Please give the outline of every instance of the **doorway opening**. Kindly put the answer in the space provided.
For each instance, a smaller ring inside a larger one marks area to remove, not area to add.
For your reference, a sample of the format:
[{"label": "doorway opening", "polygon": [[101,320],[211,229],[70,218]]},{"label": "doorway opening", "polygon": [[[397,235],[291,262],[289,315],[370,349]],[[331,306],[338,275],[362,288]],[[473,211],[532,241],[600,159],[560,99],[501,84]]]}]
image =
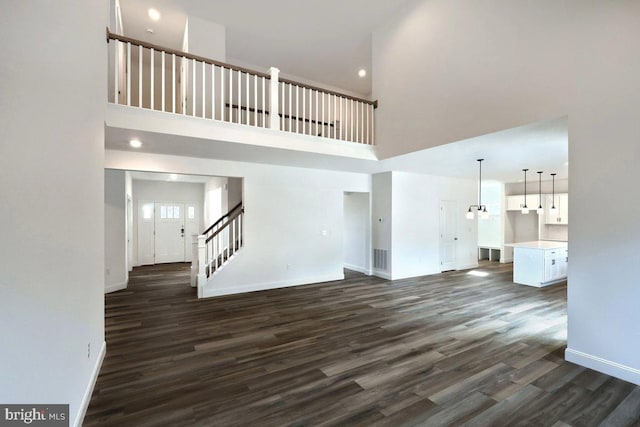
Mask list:
[{"label": "doorway opening", "polygon": [[358,276],[353,272],[357,272],[368,275],[371,275],[371,220],[370,193],[354,192],[345,192],[343,197],[344,223],[344,258],[345,278]]}]

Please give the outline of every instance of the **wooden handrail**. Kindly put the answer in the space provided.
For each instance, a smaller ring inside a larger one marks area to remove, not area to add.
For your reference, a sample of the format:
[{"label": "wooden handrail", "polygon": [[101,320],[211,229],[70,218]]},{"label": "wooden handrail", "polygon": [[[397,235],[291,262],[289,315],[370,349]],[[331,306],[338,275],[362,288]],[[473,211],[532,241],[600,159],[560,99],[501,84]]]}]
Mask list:
[{"label": "wooden handrail", "polygon": [[[155,50],[198,61],[254,75],[268,79],[272,78],[270,74],[231,64],[203,57],[186,52],[157,45],[140,40],[110,32],[108,26],[106,29],[107,43],[111,40],[115,40],[146,48]],[[314,86],[288,79],[279,78],[279,82],[296,86],[341,97],[346,99],[364,103],[373,106],[374,109],[378,107],[378,100],[373,101]]]},{"label": "wooden handrail", "polygon": [[228,221],[225,226],[217,230],[210,236],[206,239],[206,243],[208,243],[215,237],[222,232],[231,224],[233,220],[240,216],[243,212],[244,214],[244,209],[241,209],[241,210],[230,216]]},{"label": "wooden handrail", "polygon": [[110,32],[107,27],[107,43],[110,40],[115,40],[127,43],[137,46],[141,46],[144,48],[153,49],[157,51],[163,51],[168,54],[174,54],[181,57],[219,66],[237,71],[255,75],[269,79],[271,78],[270,74],[234,65],[196,55],[186,52],[157,45],[129,37],[120,35]]},{"label": "wooden handrail", "polygon": [[241,207],[243,203],[241,201],[230,210],[227,213],[222,216],[208,228],[202,233],[202,235],[206,235],[208,233],[216,226],[220,223],[226,218],[230,216],[234,211]]}]

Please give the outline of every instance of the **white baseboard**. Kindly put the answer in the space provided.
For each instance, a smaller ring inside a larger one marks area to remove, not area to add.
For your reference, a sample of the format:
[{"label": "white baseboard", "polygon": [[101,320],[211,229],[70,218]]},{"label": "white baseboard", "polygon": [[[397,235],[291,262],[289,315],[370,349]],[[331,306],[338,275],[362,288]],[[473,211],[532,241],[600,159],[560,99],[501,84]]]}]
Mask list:
[{"label": "white baseboard", "polygon": [[367,275],[371,275],[371,271],[370,270],[363,267],[345,263],[344,266],[344,268],[355,271],[360,272]]},{"label": "white baseboard", "polygon": [[510,258],[505,258],[500,260],[500,263],[511,263],[513,262],[513,258],[512,257]]},{"label": "white baseboard", "polygon": [[568,348],[565,351],[565,359],[570,362],[613,376],[637,385],[640,385],[640,370],[613,362],[605,359]]},{"label": "white baseboard", "polygon": [[389,280],[392,280],[391,274],[390,274],[387,272],[379,270],[374,270],[376,269],[372,270],[372,275],[378,277]]},{"label": "white baseboard", "polygon": [[127,287],[127,282],[120,282],[122,283],[117,283],[105,286],[105,294],[117,291],[126,289]]},{"label": "white baseboard", "polygon": [[88,408],[95,385],[106,353],[106,343],[107,342],[103,341],[100,351],[93,369],[91,377],[86,389],[82,400],[80,406],[78,413],[73,424],[73,425],[77,427],[81,427]]},{"label": "white baseboard", "polygon": [[464,270],[478,268],[479,266],[478,262],[470,264],[458,266],[457,265],[456,270]]},{"label": "white baseboard", "polygon": [[342,274],[320,276],[310,277],[301,279],[280,281],[264,283],[249,284],[245,285],[223,288],[215,287],[215,285],[210,285],[202,290],[202,296],[198,296],[203,298],[210,297],[228,295],[265,290],[282,288],[312,284],[332,281],[343,280],[345,275],[341,273]]}]

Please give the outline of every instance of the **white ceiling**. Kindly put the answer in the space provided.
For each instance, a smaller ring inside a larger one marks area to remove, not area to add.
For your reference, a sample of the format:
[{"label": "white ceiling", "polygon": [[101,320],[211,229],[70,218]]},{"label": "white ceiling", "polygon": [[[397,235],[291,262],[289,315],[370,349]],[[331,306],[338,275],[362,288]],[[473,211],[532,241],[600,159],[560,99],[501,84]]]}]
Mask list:
[{"label": "white ceiling", "polygon": [[[529,168],[528,179],[537,180],[537,170],[544,171],[543,180],[551,179],[549,173],[557,173],[557,179],[568,178],[568,141],[566,116],[511,129],[379,161],[358,159],[243,144],[106,127],[106,149],[134,151],[224,160],[308,168],[368,173],[375,173],[393,170],[425,174],[473,179],[478,178],[478,165],[476,159],[483,158],[483,179],[507,183],[518,182],[523,178],[522,168]],[[128,140],[138,137],[143,143],[142,149],[129,148]]]},{"label": "white ceiling", "polygon": [[445,176],[476,179],[478,175],[478,159],[485,159],[482,165],[483,179],[500,181],[506,183],[519,182],[524,179],[522,169],[528,168],[527,179],[538,180],[536,171],[544,171],[543,180],[551,180],[550,173],[557,173],[557,179],[568,178],[568,138],[567,117],[555,119],[531,124],[432,148],[388,159],[381,162],[384,170],[394,170]]},{"label": "white ceiling", "polygon": [[[180,50],[186,17],[191,15],[226,26],[226,49],[228,62],[238,61],[267,69],[272,66],[279,68],[283,74],[296,76],[366,95],[371,92],[371,36],[373,29],[400,8],[408,0],[326,0],[320,1],[272,0],[266,1],[243,0],[120,0],[125,35]],[[162,16],[159,22],[152,22],[146,14],[149,7],[157,8]],[[357,73],[360,68],[365,68],[369,73],[366,78],[359,78]],[[146,28],[153,28],[154,34],[147,33]]]}]

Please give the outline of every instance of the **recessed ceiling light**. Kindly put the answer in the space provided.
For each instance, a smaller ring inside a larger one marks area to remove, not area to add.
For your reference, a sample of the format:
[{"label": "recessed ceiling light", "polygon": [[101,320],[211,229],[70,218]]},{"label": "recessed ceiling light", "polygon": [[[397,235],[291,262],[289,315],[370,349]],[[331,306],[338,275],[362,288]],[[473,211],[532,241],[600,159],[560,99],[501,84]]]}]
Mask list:
[{"label": "recessed ceiling light", "polygon": [[358,71],[358,76],[362,78],[366,77],[367,73],[366,69],[363,68]]},{"label": "recessed ceiling light", "polygon": [[133,148],[140,148],[142,145],[141,141],[137,139],[133,139],[129,141],[130,146]]},{"label": "recessed ceiling light", "polygon": [[177,180],[177,174],[170,174],[169,176],[169,180],[173,181]]},{"label": "recessed ceiling light", "polygon": [[154,34],[154,30],[150,28],[149,28],[145,30],[147,31],[146,32],[150,34]]},{"label": "recessed ceiling light", "polygon": [[150,19],[154,21],[158,21],[159,20],[161,16],[158,10],[154,8],[150,8],[149,10],[148,8],[148,15]]}]

